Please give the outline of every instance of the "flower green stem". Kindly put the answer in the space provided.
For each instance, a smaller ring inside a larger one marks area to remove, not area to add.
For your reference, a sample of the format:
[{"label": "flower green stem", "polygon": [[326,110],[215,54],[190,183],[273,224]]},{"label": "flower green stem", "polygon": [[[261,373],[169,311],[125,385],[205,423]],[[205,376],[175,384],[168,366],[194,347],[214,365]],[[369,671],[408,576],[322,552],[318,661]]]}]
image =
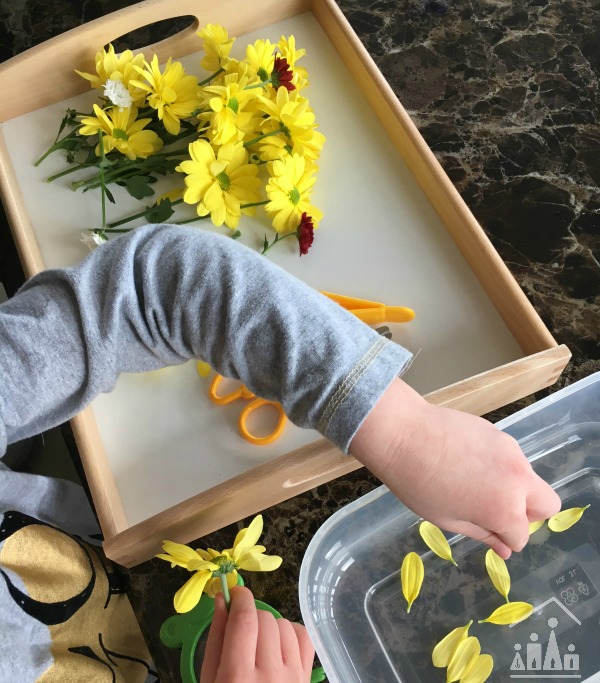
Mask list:
[{"label": "flower green stem", "polygon": [[260,206],[268,204],[271,200],[268,199],[266,200],[250,203],[240,205],[240,209],[250,208],[251,207]]},{"label": "flower green stem", "polygon": [[100,176],[101,190],[101,197],[102,219],[102,228],[104,229],[106,225],[106,202],[105,191],[104,168],[103,163],[105,159],[103,140],[103,135],[101,131],[99,131],[99,139],[100,157],[101,159],[99,172]]},{"label": "flower green stem", "polygon": [[53,152],[57,150],[62,148],[61,144],[67,139],[75,136],[77,131],[76,130],[69,133],[64,137],[60,140],[56,139],[55,141],[47,150],[34,164],[35,167],[39,166],[45,158],[46,158]]},{"label": "flower green stem", "polygon": [[94,164],[86,163],[85,162],[72,167],[70,167],[60,172],[46,178],[46,182],[50,183],[59,178],[82,169],[87,168],[94,167]]},{"label": "flower green stem", "polygon": [[225,71],[225,69],[221,67],[207,78],[199,82],[198,85],[201,86],[205,85],[209,83],[216,77]]},{"label": "flower green stem", "polygon": [[[131,215],[119,220],[112,223],[108,225],[108,228],[112,229],[119,226],[134,220],[145,217],[147,209],[144,210],[135,214]],[[171,206],[174,206],[183,202],[183,198],[171,201]]]},{"label": "flower green stem", "polygon": [[266,133],[258,136],[244,143],[244,148],[248,147],[265,138],[274,135],[285,132],[283,128],[280,128],[276,130],[268,133]]},{"label": "flower green stem", "polygon": [[278,233],[275,238],[271,244],[267,244],[262,250],[261,255],[265,255],[271,248],[280,242],[284,239],[293,236],[297,236],[297,231],[292,231],[281,236],[280,237]]},{"label": "flower green stem", "polygon": [[207,216],[197,216],[193,218],[183,220],[174,222],[175,225],[182,225],[194,222],[208,218],[210,214],[205,215]]},{"label": "flower green stem", "polygon": [[243,90],[254,89],[260,87],[262,87],[272,83],[272,77],[269,78],[256,84],[246,86]]},{"label": "flower green stem", "polygon": [[227,574],[220,574],[220,579],[225,602],[227,609],[229,609],[230,603],[230,596],[229,589],[227,583]]}]

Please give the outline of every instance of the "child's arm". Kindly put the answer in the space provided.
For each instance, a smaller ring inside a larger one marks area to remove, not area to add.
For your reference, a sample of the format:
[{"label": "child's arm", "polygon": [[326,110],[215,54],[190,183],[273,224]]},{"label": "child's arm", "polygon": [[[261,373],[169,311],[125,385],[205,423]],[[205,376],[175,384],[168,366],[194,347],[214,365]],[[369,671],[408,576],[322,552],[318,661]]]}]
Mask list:
[{"label": "child's arm", "polygon": [[381,394],[411,358],[406,350],[384,338],[336,304],[254,252],[231,239],[195,229],[152,225],[105,244],[74,268],[42,272],[24,285],[14,298],[0,305],[0,454],[8,442],[16,441],[65,421],[84,408],[97,394],[112,390],[120,372],[140,372],[201,358],[226,377],[239,378],[259,396],[280,401],[290,419],[300,426],[316,428],[345,452],[355,431]]},{"label": "child's arm", "polygon": [[481,418],[457,411],[431,405],[400,379],[395,379],[361,426],[351,444],[350,452],[383,481],[409,507],[419,515],[447,530],[461,533],[490,545],[501,556],[507,559],[512,550],[520,551],[529,540],[528,522],[549,518],[561,509],[560,497],[535,473],[515,440]]},{"label": "child's arm", "polygon": [[534,474],[515,442],[479,418],[430,406],[397,377],[411,358],[404,348],[389,342],[337,305],[252,251],[227,238],[189,228],[153,225],[103,245],[75,268],[43,272],[28,282],[12,300],[0,305],[0,455],[7,445],[67,420],[86,406],[98,393],[112,390],[120,372],[139,372],[202,357],[225,376],[240,378],[258,395],[280,401],[290,419],[301,426],[316,428],[345,452],[352,441],[352,453],[370,469],[416,512],[448,529],[484,538],[506,557],[510,548],[520,550],[526,537],[526,519],[544,519],[559,510],[558,496]]}]

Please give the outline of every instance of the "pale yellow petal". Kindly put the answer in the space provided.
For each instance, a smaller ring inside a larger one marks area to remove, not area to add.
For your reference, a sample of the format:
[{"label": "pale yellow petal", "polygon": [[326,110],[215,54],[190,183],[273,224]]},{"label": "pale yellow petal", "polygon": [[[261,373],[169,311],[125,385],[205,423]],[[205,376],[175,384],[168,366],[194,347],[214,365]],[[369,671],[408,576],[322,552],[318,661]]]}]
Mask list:
[{"label": "pale yellow petal", "polygon": [[457,647],[450,661],[448,666],[446,679],[447,683],[452,683],[461,679],[461,678],[471,666],[480,653],[480,645],[479,641],[476,637],[470,636],[460,642]]},{"label": "pale yellow petal", "polygon": [[490,676],[493,670],[493,659],[491,655],[487,654],[480,654],[474,661],[465,674],[460,680],[460,683],[484,683]]},{"label": "pale yellow petal", "polygon": [[573,508],[562,511],[548,520],[548,528],[555,533],[562,532],[567,530],[580,520],[583,514],[591,505],[584,506],[586,507]]},{"label": "pale yellow petal", "polygon": [[493,549],[489,549],[486,554],[485,561],[487,571],[494,586],[499,593],[504,596],[507,601],[511,585],[511,580],[505,561],[497,555]]},{"label": "pale yellow petal", "polygon": [[198,603],[201,597],[204,588],[207,582],[211,578],[212,573],[208,571],[201,571],[195,573],[177,592],[174,597],[174,607],[178,613],[190,612]]},{"label": "pale yellow petal", "polygon": [[489,623],[497,625],[509,625],[523,620],[531,615],[533,611],[533,606],[525,602],[510,602],[495,610],[488,618],[479,621],[479,623]]},{"label": "pale yellow petal", "polygon": [[279,568],[284,560],[280,556],[275,556],[265,555],[261,553],[247,552],[239,558],[239,560],[235,562],[239,569],[251,571],[273,571]]},{"label": "pale yellow petal", "polygon": [[427,546],[437,555],[443,559],[452,562],[455,566],[456,564],[453,558],[450,546],[446,538],[440,529],[436,526],[427,521],[423,521],[419,527],[420,534]]},{"label": "pale yellow petal", "polygon": [[263,531],[263,520],[262,515],[257,515],[251,522],[244,535],[233,548],[233,557],[236,562],[238,558],[242,556],[255,545],[256,545]]},{"label": "pale yellow petal", "polygon": [[529,535],[533,534],[537,531],[544,525],[545,521],[546,520],[540,520],[542,521],[537,521],[529,523]]},{"label": "pale yellow petal", "polygon": [[418,596],[424,579],[424,566],[421,558],[416,552],[411,552],[404,558],[401,569],[401,581],[403,594],[408,603],[407,612],[410,612],[413,603]]},{"label": "pale yellow petal", "polygon": [[455,651],[459,644],[468,637],[469,629],[473,622],[472,620],[464,626],[454,629],[437,644],[432,653],[432,660],[434,667],[443,668],[447,667],[454,654]]}]

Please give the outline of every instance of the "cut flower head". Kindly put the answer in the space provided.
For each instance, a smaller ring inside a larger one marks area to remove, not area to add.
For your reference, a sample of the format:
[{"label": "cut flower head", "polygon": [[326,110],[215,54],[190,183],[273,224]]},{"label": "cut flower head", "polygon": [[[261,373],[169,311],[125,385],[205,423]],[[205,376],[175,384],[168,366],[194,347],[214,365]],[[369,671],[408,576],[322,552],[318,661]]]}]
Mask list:
[{"label": "cut flower head", "polygon": [[144,66],[144,58],[143,54],[134,55],[130,49],[116,55],[113,45],[109,43],[108,50],[103,49],[96,54],[95,62],[96,74],[87,73],[76,70],[77,74],[88,80],[93,88],[106,88],[108,80],[122,83],[128,90],[134,105],[139,106],[144,100],[146,92],[130,82],[138,77],[136,69]]},{"label": "cut flower head", "polygon": [[202,39],[205,55],[200,64],[206,71],[214,72],[226,65],[228,56],[230,52],[235,39],[229,38],[227,30],[220,25],[214,24],[208,24],[196,34]]},{"label": "cut flower head", "polygon": [[143,77],[145,81],[136,80],[131,83],[147,93],[147,104],[156,110],[159,118],[163,123],[167,131],[174,135],[180,134],[181,120],[190,117],[199,106],[199,97],[200,89],[196,77],[186,74],[181,62],[174,62],[169,58],[162,73],[155,53],[151,63],[144,62],[144,68],[135,67],[138,74]]},{"label": "cut flower head", "polygon": [[223,588],[224,580],[228,589],[237,584],[237,570],[260,571],[273,571],[281,565],[282,557],[265,555],[266,547],[257,544],[263,529],[263,516],[258,514],[247,528],[243,528],[236,536],[232,548],[220,552],[210,548],[206,550],[200,549],[194,550],[185,545],[168,541],[163,542],[164,553],[155,556],[171,563],[172,567],[179,566],[195,573],[174,596],[174,605],[177,612],[187,612],[194,608],[205,591],[211,598]]},{"label": "cut flower head", "polygon": [[313,227],[317,227],[322,215],[321,211],[312,205],[310,199],[312,188],[316,180],[312,172],[306,172],[306,163],[304,158],[296,154],[288,155],[285,159],[272,162],[270,169],[270,177],[266,188],[267,196],[270,201],[265,207],[267,214],[271,217],[273,226],[278,233],[288,232],[297,229],[301,222],[303,214],[308,214],[312,219]]},{"label": "cut flower head", "polygon": [[225,225],[232,229],[237,228],[242,213],[251,214],[255,207],[244,207],[244,204],[258,203],[260,183],[257,165],[248,162],[248,155],[241,142],[235,144],[229,143],[219,148],[217,153],[206,140],[197,140],[189,145],[190,159],[184,161],[175,169],[186,174],[184,200],[187,204],[197,204],[197,212],[200,217],[210,214],[212,222],[217,226]]},{"label": "cut flower head", "polygon": [[[131,160],[138,158],[146,158],[162,148],[163,142],[155,132],[143,129],[152,121],[148,118],[137,119],[137,108],[119,110],[118,106],[103,110],[95,103],[93,107],[95,116],[81,118],[80,134],[85,136],[102,134],[103,152],[107,153],[114,149],[126,156]],[[100,143],[95,148],[95,155],[101,157]]]}]

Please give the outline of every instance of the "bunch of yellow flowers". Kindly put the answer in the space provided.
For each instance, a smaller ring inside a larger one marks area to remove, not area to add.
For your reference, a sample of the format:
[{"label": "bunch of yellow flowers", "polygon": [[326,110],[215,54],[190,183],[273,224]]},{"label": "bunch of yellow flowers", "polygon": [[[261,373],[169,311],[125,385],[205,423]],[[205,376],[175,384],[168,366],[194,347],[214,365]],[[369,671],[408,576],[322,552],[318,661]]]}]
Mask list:
[{"label": "bunch of yellow flowers", "polygon": [[[56,141],[37,163],[55,150],[64,149],[71,167],[47,179],[51,181],[73,172],[94,171],[71,185],[73,189],[102,190],[102,226],[85,234],[84,241],[91,247],[104,242],[111,233],[128,231],[121,227],[133,219],[144,218],[151,222],[164,222],[174,214],[173,206],[183,203],[194,206],[197,215],[183,223],[209,217],[215,226],[227,226],[237,238],[241,215],[252,215],[262,206],[276,233],[271,244],[265,236],[262,254],[286,237],[297,237],[301,256],[307,253],[323,213],[310,200],[316,177],[318,160],[325,140],[304,92],[309,80],[306,70],[298,63],[307,51],[296,48],[294,36],[282,37],[276,45],[266,38],[247,45],[243,59],[230,57],[234,40],[222,26],[209,24],[198,32],[205,55],[199,65],[209,73],[202,81],[187,72],[181,62],[170,59],[161,67],[155,54],[150,61],[128,49],[118,55],[111,44],[96,55],[95,73],[77,72],[103,93],[101,104],[94,104],[90,115],[67,110]],[[140,200],[153,195],[157,175],[172,175],[179,178],[175,189],[138,213],[110,223],[106,219],[106,200],[115,203],[109,184],[116,183]],[[60,140],[60,133],[68,125],[72,130]]]}]

